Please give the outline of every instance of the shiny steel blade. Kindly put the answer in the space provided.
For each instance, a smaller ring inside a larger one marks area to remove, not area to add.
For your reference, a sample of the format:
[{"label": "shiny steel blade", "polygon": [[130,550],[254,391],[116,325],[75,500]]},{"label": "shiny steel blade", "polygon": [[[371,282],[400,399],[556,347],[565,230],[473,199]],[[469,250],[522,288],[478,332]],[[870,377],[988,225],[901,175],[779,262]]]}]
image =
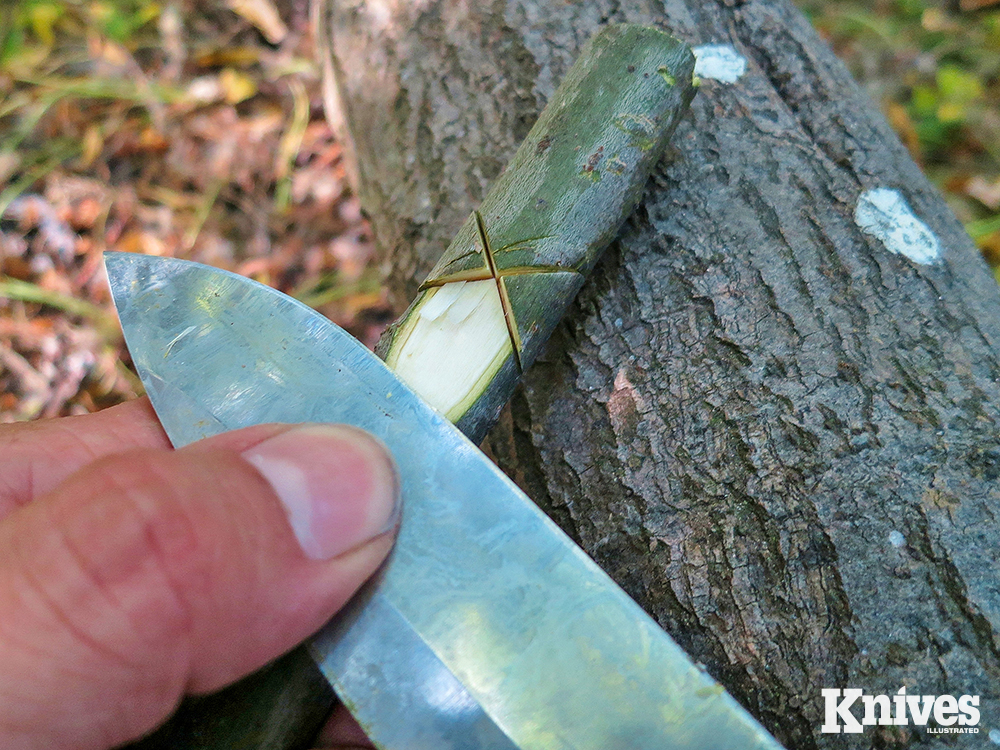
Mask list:
[{"label": "shiny steel blade", "polygon": [[129,349],[164,427],[177,446],[225,430],[268,422],[343,422],[371,431],[390,448],[400,469],[405,512],[395,550],[381,575],[311,642],[311,649],[325,674],[378,745],[390,749],[640,750],[781,748],[774,739],[680,648],[458,430],[408,390],[373,354],[322,316],[285,295],[239,276],[185,261],[108,253],[106,265]]}]

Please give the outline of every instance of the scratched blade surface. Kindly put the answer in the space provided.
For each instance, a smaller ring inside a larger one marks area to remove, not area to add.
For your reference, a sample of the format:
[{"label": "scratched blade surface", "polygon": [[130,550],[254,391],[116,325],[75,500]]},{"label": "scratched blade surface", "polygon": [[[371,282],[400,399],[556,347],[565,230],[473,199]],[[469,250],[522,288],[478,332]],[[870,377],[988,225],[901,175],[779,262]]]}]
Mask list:
[{"label": "scratched blade surface", "polygon": [[239,276],[189,262],[124,254],[107,254],[106,265],[129,349],[166,431],[177,446],[223,431],[266,422],[344,422],[371,431],[390,448],[399,466],[404,500],[403,519],[395,550],[380,576],[311,642],[311,650],[325,674],[377,744],[389,750],[499,750],[780,749],[776,741],[710,677],[695,666],[670,637],[453,426],[414,395],[371,352],[319,314],[280,293]]}]

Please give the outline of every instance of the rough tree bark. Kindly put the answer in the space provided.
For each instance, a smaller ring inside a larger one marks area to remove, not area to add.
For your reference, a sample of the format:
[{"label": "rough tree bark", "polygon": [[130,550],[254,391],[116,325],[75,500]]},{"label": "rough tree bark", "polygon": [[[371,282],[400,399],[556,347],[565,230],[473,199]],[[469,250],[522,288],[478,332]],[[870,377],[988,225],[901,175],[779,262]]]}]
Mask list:
[{"label": "rough tree bark", "polygon": [[[771,0],[590,0],[558,3],[539,0],[324,2],[318,4],[335,86],[330,102],[352,137],[360,195],[386,257],[400,301],[405,301],[514,151],[583,42],[601,25],[615,20],[655,24],[691,43],[730,43],[749,61],[746,73],[733,85],[707,79],[647,190],[645,201],[586,287],[488,443],[501,465],[674,637],[790,748],[989,746],[988,732],[1000,726],[1000,435],[1000,292],[975,248],[869,100],[793,6]],[[890,695],[905,686],[910,694],[981,695],[979,736],[928,735],[916,727],[869,727],[860,735],[821,735],[823,687],[853,687]],[[854,212],[863,190],[897,188],[944,247],[941,261],[923,266],[860,230]]]}]

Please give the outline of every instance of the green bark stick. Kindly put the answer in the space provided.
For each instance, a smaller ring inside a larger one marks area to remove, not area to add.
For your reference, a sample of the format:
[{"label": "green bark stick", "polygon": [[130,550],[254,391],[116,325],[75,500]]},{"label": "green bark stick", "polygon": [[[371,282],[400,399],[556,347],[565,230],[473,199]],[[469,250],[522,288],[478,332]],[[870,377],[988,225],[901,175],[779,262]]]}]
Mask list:
[{"label": "green bark stick", "polygon": [[[648,27],[623,24],[606,27],[589,41],[513,158],[481,204],[467,220],[428,277],[409,309],[386,333],[376,350],[400,375],[475,441],[483,437],[508,399],[523,370],[531,364],[599,258],[638,203],[649,175],[695,91],[692,54],[686,46],[664,32]],[[478,306],[483,334],[476,343],[456,344],[455,337],[474,335],[461,330]],[[449,373],[459,373],[457,391],[449,390]],[[493,314],[483,313],[482,308],[493,306]]]},{"label": "green bark stick", "polygon": [[[600,256],[639,201],[647,179],[693,95],[693,56],[687,47],[660,30],[621,24],[601,31],[586,46],[528,136],[479,209],[471,215],[428,278],[416,300],[380,341],[378,353],[401,374],[429,373],[431,388],[442,379],[442,351],[448,368],[465,369],[470,392],[447,414],[474,442],[483,439],[525,369],[531,364]],[[302,646],[260,671],[215,694],[186,700],[172,719],[152,735],[130,746],[135,750],[288,750],[305,747],[334,703],[334,692]],[[442,347],[420,347],[419,326],[450,317],[453,325],[437,331]],[[476,356],[484,349],[474,340],[484,331],[468,324],[486,321],[486,332],[500,333],[492,358],[486,363]],[[472,337],[474,346],[463,346],[456,336]],[[422,387],[415,389],[434,403]]]}]

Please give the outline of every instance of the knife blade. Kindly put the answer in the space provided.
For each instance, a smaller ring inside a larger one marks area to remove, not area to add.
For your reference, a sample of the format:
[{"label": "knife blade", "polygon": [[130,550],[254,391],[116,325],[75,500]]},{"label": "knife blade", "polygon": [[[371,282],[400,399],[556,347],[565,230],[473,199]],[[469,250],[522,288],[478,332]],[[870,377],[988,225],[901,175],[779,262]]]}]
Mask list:
[{"label": "knife blade", "polygon": [[310,652],[331,684],[376,744],[385,749],[607,750],[725,748],[778,750],[779,744],[463,435],[404,385],[375,355],[318,313],[275,290],[234,274],[187,261],[111,252],[104,260],[129,351],[164,428],[175,447],[224,431],[267,422],[340,422],[366,429],[387,444],[399,467],[404,503],[403,518],[394,551],[375,579],[310,642]]}]

